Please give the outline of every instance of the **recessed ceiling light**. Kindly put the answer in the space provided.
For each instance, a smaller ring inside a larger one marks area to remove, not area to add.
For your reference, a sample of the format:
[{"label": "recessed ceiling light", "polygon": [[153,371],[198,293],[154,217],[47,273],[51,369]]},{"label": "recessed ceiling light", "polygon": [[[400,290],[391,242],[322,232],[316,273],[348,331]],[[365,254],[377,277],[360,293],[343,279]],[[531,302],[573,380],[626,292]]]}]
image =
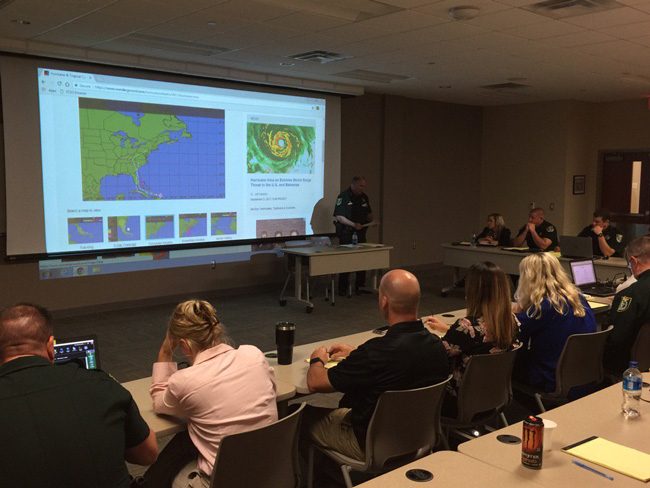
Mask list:
[{"label": "recessed ceiling light", "polygon": [[206,26],[213,27],[217,26],[217,23],[214,21],[208,21]]},{"label": "recessed ceiling light", "polygon": [[453,7],[448,10],[448,14],[451,19],[459,21],[470,20],[476,18],[480,12],[480,8],[474,6],[464,5]]},{"label": "recessed ceiling light", "polygon": [[29,25],[32,23],[28,20],[18,18],[20,19],[14,19],[10,22],[16,23],[22,25]]}]

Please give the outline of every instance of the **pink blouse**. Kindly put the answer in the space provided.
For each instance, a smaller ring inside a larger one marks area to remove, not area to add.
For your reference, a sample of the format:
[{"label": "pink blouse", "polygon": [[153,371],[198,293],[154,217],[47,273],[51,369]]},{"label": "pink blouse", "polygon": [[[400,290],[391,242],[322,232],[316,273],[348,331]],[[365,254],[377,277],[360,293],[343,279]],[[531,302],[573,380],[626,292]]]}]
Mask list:
[{"label": "pink blouse", "polygon": [[174,362],[157,362],[153,364],[152,383],[150,390],[155,412],[187,419],[189,436],[199,452],[198,468],[208,476],[212,473],[215,457],[222,438],[227,435],[255,429],[269,424],[277,420],[276,390],[274,374],[260,350],[250,345],[242,345],[237,350],[224,343],[198,353],[192,366],[179,371]]}]

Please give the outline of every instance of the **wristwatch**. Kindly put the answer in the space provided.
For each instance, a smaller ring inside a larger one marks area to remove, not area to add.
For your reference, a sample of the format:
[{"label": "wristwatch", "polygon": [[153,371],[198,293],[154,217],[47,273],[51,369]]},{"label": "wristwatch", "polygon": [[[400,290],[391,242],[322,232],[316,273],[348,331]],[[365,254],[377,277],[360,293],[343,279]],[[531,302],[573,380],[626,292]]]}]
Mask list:
[{"label": "wristwatch", "polygon": [[319,357],[315,357],[311,359],[309,363],[310,365],[310,366],[320,362],[324,366],[325,366],[325,362]]},{"label": "wristwatch", "polygon": [[597,233],[597,237],[603,237],[603,233],[602,232],[598,234]]}]

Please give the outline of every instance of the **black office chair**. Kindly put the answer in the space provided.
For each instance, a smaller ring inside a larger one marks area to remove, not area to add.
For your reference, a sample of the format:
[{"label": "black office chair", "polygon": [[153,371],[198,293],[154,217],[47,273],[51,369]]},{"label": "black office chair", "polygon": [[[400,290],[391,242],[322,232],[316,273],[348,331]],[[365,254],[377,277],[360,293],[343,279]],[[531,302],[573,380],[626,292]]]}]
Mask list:
[{"label": "black office chair", "polygon": [[571,388],[592,384],[600,384],[604,378],[603,358],[605,343],[614,326],[610,325],[606,330],[592,333],[574,334],[568,337],[556,367],[556,388],[554,392],[539,392],[530,386],[517,383],[514,384],[516,389],[526,394],[533,394],[541,412],[546,412],[545,402],[555,406],[569,402],[568,395]]},{"label": "black office chair", "polygon": [[517,352],[521,345],[511,350],[499,353],[474,355],[470,357],[458,391],[457,402],[457,417],[442,417],[441,421],[447,437],[446,442],[451,431],[467,439],[475,438],[460,431],[460,429],[482,426],[497,416],[502,420],[503,426],[509,426],[503,410],[512,401],[512,372]]},{"label": "black office chair", "polygon": [[416,389],[397,391],[388,391],[381,394],[368,428],[366,439],[365,460],[356,460],[329,448],[313,445],[309,449],[308,487],[313,488],[313,471],[315,448],[339,464],[347,487],[353,487],[350,475],[351,470],[369,473],[381,473],[412,461],[429,453],[438,443],[440,432],[440,411],[446,386],[452,375],[445,380],[435,385]]},{"label": "black office chair", "polygon": [[210,488],[297,488],[299,484],[298,437],[301,414],[306,404],[302,403],[293,413],[267,426],[253,430],[224,437],[216,456]]},{"label": "black office chair", "polygon": [[641,326],[635,341],[632,347],[630,358],[638,362],[639,370],[643,372],[650,370],[650,321]]}]

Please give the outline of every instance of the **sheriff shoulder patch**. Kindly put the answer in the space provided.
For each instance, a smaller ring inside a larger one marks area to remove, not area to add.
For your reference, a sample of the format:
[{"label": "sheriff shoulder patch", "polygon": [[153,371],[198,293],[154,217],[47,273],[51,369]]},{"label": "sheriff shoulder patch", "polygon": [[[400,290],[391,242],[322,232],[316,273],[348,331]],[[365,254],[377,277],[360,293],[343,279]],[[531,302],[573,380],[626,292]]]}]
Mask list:
[{"label": "sheriff shoulder patch", "polygon": [[336,204],[337,206],[341,205],[342,201],[342,198],[340,197],[338,198],[337,199]]},{"label": "sheriff shoulder patch", "polygon": [[555,231],[554,226],[551,225],[546,228],[546,231],[550,233],[550,232],[554,232]]},{"label": "sheriff shoulder patch", "polygon": [[629,307],[632,301],[632,297],[626,296],[622,296],[621,300],[617,309],[617,312],[622,312],[626,311]]},{"label": "sheriff shoulder patch", "polygon": [[619,243],[621,243],[623,239],[623,235],[621,234],[616,234],[616,241]]}]

